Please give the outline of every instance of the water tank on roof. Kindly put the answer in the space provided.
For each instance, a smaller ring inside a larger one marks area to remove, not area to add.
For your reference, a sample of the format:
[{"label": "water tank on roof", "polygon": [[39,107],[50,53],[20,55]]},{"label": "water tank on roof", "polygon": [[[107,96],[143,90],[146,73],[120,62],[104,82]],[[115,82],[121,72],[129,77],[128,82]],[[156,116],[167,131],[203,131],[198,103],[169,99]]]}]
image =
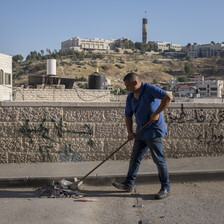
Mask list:
[{"label": "water tank on roof", "polygon": [[96,72],[90,75],[89,74],[88,81],[88,89],[105,89],[106,85],[105,84],[106,80],[105,76],[100,74],[100,72],[99,74],[97,69]]},{"label": "water tank on roof", "polygon": [[48,59],[47,62],[47,75],[56,75],[56,59]]}]

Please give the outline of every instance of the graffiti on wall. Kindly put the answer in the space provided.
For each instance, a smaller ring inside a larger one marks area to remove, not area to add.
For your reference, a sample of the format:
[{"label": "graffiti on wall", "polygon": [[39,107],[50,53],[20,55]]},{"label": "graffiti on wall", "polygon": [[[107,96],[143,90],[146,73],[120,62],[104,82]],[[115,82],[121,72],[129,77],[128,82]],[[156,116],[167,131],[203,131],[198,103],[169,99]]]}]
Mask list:
[{"label": "graffiti on wall", "polygon": [[[43,118],[41,122],[37,125],[31,125],[29,120],[26,120],[23,124],[19,130],[19,134],[20,133],[29,140],[29,143],[34,144],[33,137],[34,135],[44,139],[47,140],[48,144],[39,146],[39,152],[43,160],[44,161],[48,161],[52,162],[53,160],[52,156],[51,155],[51,150],[52,152],[54,146],[50,143],[55,143],[55,140],[49,136],[50,131],[50,127],[47,127],[45,118]],[[92,140],[93,132],[92,128],[89,125],[85,124],[78,130],[72,129],[67,129],[63,127],[63,121],[61,117],[58,123],[53,119],[52,118],[50,122],[54,124],[53,125],[57,134],[55,135],[59,138],[63,138],[64,133],[68,133],[76,135],[84,135],[89,137],[87,143],[88,146],[93,148],[95,146],[95,142]],[[73,162],[82,160],[82,157],[80,153],[78,153],[73,149],[72,148],[71,144],[62,144],[62,146],[60,150],[54,153],[58,153],[60,157],[60,160],[64,162],[67,161],[73,161]]]},{"label": "graffiti on wall", "polygon": [[218,131],[217,131],[220,127],[221,124],[224,123],[224,111],[223,109],[219,109],[215,110],[215,112],[211,114],[207,114],[206,109],[199,109],[185,110],[183,105],[182,103],[180,110],[175,110],[168,112],[165,116],[165,120],[168,126],[168,127],[173,124],[177,123],[181,124],[186,123],[197,123],[204,124],[204,128],[205,130],[197,136],[196,137],[200,144],[215,145],[219,144],[223,141],[224,137],[224,135]]}]

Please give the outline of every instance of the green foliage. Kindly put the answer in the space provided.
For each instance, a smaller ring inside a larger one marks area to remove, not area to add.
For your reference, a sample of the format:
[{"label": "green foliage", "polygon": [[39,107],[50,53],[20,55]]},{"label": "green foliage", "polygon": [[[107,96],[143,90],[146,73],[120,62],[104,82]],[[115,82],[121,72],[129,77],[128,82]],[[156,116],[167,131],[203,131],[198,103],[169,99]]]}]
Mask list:
[{"label": "green foliage", "polygon": [[178,79],[178,82],[187,82],[188,80],[188,78],[183,76],[184,77],[178,77],[177,81]]},{"label": "green foliage", "polygon": [[169,89],[170,88],[166,85],[162,87],[163,90],[168,91]]},{"label": "green foliage", "polygon": [[190,62],[191,60],[190,56],[188,56],[187,55],[186,60]]},{"label": "green foliage", "polygon": [[218,73],[219,70],[217,66],[212,66],[211,71],[214,76],[216,73]]},{"label": "green foliage", "polygon": [[157,84],[158,83],[157,79],[153,79],[153,84]]},{"label": "green foliage", "polygon": [[[73,64],[71,62],[63,61],[61,61],[60,64],[62,66],[66,65],[71,66]],[[78,62],[77,61],[77,63],[78,63]]]},{"label": "green foliage", "polygon": [[128,93],[129,92],[125,89],[121,88],[116,88],[112,90],[111,93],[111,94],[118,95],[127,95]]},{"label": "green foliage", "polygon": [[36,52],[38,51],[31,51],[29,55],[26,57],[26,61],[29,60],[40,60],[41,59],[41,55]]},{"label": "green foliage", "polygon": [[79,77],[81,78],[76,78],[76,81],[80,81],[85,82],[88,80],[84,77]]},{"label": "green foliage", "polygon": [[125,62],[121,57],[120,59],[120,63],[125,64]]},{"label": "green foliage", "polygon": [[134,44],[130,39],[129,41],[127,38],[123,39],[122,39],[120,43],[121,44],[116,47],[120,47],[126,49],[130,49],[134,48]]},{"label": "green foliage", "polygon": [[82,66],[86,64],[82,62],[76,62],[76,65]]},{"label": "green foliage", "polygon": [[97,67],[97,62],[93,61],[92,61],[88,64],[91,66],[95,68]]},{"label": "green foliage", "polygon": [[21,54],[16,54],[18,55],[14,55],[12,58],[13,62],[17,63],[23,61],[24,58],[23,57]]},{"label": "green foliage", "polygon": [[80,83],[79,88],[86,89],[87,88],[85,84],[81,84]]},{"label": "green foliage", "polygon": [[152,49],[151,45],[149,44],[151,43],[144,44],[146,43],[139,42],[135,42],[134,46],[136,50],[137,49],[140,50],[141,54],[143,54],[147,51],[151,51],[152,50],[156,51],[156,49]]},{"label": "green foliage", "polygon": [[116,67],[120,69],[124,68],[125,67],[118,64],[115,64]]},{"label": "green foliage", "polygon": [[106,71],[109,69],[106,65],[102,65],[101,68]]},{"label": "green foliage", "polygon": [[192,72],[192,68],[190,64],[186,63],[184,67],[184,69],[186,74],[190,74]]},{"label": "green foliage", "polygon": [[161,64],[161,62],[157,59],[155,59],[154,58],[153,63],[157,64]]}]

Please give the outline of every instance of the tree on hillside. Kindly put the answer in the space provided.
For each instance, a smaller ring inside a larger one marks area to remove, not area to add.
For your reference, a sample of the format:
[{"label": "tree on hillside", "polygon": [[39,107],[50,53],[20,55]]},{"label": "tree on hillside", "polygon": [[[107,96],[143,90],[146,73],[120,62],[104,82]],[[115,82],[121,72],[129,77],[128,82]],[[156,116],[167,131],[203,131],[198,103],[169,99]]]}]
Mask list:
[{"label": "tree on hillside", "polygon": [[51,50],[47,48],[46,51],[48,54],[51,54]]},{"label": "tree on hillside", "polygon": [[144,44],[146,43],[139,42],[135,42],[134,47],[139,50],[140,50],[143,55],[146,51],[151,51],[152,49],[150,45],[150,43]]},{"label": "tree on hillside", "polygon": [[190,74],[192,72],[192,68],[190,64],[186,63],[184,67],[184,69],[186,74]]},{"label": "tree on hillside", "polygon": [[183,76],[184,77],[178,77],[177,81],[178,79],[178,82],[187,82],[188,80],[188,78]]},{"label": "tree on hillside", "polygon": [[40,53],[42,57],[44,54],[44,50],[41,50]]},{"label": "tree on hillside", "polygon": [[129,41],[126,37],[125,39],[122,39],[121,42],[120,47],[126,49],[130,49],[134,48],[134,44],[130,39]]},{"label": "tree on hillside", "polygon": [[40,60],[41,59],[41,55],[36,52],[38,51],[31,51],[30,53],[26,58],[26,60]]},{"label": "tree on hillside", "polygon": [[219,70],[217,66],[215,65],[213,66],[212,67],[211,71],[214,76]]},{"label": "tree on hillside", "polygon": [[191,45],[191,43],[188,43],[186,47],[188,48],[186,49],[190,49]]},{"label": "tree on hillside", "polygon": [[13,62],[17,63],[23,61],[24,58],[23,57],[21,54],[16,54],[18,55],[14,55],[12,58]]}]

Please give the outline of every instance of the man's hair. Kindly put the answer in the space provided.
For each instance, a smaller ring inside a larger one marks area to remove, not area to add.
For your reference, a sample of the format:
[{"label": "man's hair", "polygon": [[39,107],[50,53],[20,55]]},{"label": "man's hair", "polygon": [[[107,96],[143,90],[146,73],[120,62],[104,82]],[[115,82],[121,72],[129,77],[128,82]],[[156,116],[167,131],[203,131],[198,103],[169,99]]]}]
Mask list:
[{"label": "man's hair", "polygon": [[126,75],[125,76],[123,79],[123,81],[128,81],[132,82],[136,81],[140,81],[140,80],[137,74],[133,72],[132,72],[130,73],[129,73]]}]

